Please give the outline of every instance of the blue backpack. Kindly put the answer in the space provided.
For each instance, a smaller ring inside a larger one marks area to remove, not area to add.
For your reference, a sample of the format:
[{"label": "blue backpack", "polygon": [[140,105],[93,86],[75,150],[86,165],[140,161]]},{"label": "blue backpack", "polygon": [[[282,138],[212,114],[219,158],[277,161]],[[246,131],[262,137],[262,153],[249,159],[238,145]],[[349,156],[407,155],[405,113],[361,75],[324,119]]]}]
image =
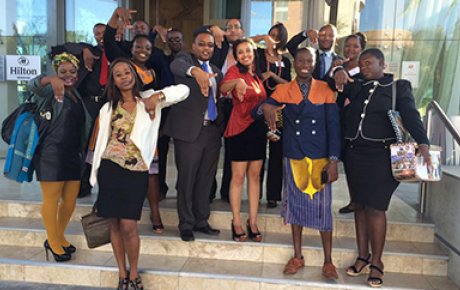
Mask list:
[{"label": "blue backpack", "polygon": [[34,168],[33,167],[32,160],[39,141],[38,127],[35,121],[35,112],[25,111],[20,114],[17,118],[15,124],[11,137],[4,169],[4,176],[21,183],[25,181],[29,182],[32,180]]},{"label": "blue backpack", "polygon": [[39,143],[39,139],[44,137],[51,120],[51,113],[52,109],[47,107],[51,106],[51,99],[44,98],[32,101],[34,96],[32,94],[28,99],[9,115],[2,123],[1,134],[5,142],[9,144],[7,155],[4,167],[4,176],[10,179],[21,183],[25,181],[32,182],[34,169],[32,161],[35,152]]}]

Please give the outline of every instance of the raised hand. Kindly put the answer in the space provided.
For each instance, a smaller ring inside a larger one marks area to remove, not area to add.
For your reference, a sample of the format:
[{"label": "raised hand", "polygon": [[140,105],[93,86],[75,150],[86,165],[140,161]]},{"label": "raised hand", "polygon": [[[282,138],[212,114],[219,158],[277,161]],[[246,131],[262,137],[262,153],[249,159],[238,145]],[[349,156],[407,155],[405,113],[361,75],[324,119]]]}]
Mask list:
[{"label": "raised hand", "polygon": [[280,42],[275,40],[270,36],[265,34],[263,38],[266,44],[266,48],[269,55],[272,56],[276,55],[275,52],[277,48],[277,44]]},{"label": "raised hand", "polygon": [[262,75],[262,81],[264,81],[272,77],[273,77],[274,73],[271,71],[265,71],[267,72],[263,72]]},{"label": "raised hand", "polygon": [[83,51],[83,59],[85,68],[90,72],[92,72],[94,63],[94,61],[99,59],[100,58],[99,56],[95,56],[88,48],[84,48]]},{"label": "raised hand", "polygon": [[244,101],[244,97],[248,89],[254,89],[253,87],[248,85],[244,80],[240,78],[237,82],[234,88],[237,94],[238,99],[242,102]]},{"label": "raised hand", "polygon": [[284,109],[285,105],[279,106],[272,105],[272,104],[265,103],[261,105],[261,108],[263,112],[265,120],[267,123],[270,131],[275,132],[277,128],[276,127],[276,123],[278,119],[277,114],[278,116],[278,112]]},{"label": "raised hand", "polygon": [[56,76],[46,76],[41,79],[41,84],[45,86],[49,84],[52,88],[54,94],[54,98],[59,102],[63,102],[65,90],[65,84],[63,80]]},{"label": "raised hand", "polygon": [[163,93],[161,92],[154,92],[150,97],[141,99],[142,102],[144,103],[146,112],[148,113],[151,120],[153,120],[155,117],[156,108],[158,104],[160,98]]},{"label": "raised hand", "polygon": [[219,49],[222,48],[222,44],[224,41],[225,36],[229,34],[229,33],[223,30],[219,27],[216,25],[214,25],[209,28],[210,30],[214,36],[214,38],[216,45]]},{"label": "raised hand", "polygon": [[318,42],[318,37],[319,31],[315,29],[308,29],[310,30],[306,30],[306,35],[308,38],[311,44],[317,44]]},{"label": "raised hand", "polygon": [[209,96],[209,89],[211,85],[210,83],[210,79],[211,79],[217,76],[218,75],[214,73],[210,73],[206,72],[200,68],[196,67],[194,67],[191,72],[192,76],[194,77],[200,88],[202,94],[207,97]]},{"label": "raised hand", "polygon": [[355,82],[354,81],[348,74],[345,70],[341,69],[335,73],[334,77],[336,88],[338,92],[343,92],[343,89],[346,84],[350,82],[351,83]]},{"label": "raised hand", "polygon": [[167,42],[167,32],[171,29],[160,25],[155,25],[152,30],[156,32],[160,37],[162,42],[165,43]]}]

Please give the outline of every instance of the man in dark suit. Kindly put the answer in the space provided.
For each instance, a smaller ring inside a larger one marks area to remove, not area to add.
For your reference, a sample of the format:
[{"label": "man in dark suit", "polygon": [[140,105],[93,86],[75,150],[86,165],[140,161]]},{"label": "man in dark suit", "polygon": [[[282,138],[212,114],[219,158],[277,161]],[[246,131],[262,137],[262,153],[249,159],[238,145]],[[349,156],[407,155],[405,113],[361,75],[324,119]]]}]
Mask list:
[{"label": "man in dark suit", "polygon": [[[224,76],[228,69],[228,68],[236,64],[233,54],[233,42],[243,38],[244,34],[240,20],[232,18],[227,21],[224,33],[218,26],[211,26],[210,29],[213,32],[214,36],[220,35],[224,38],[220,45],[215,44],[213,55],[210,60],[210,62],[218,67]],[[223,201],[229,202],[229,191],[231,176],[231,163],[226,139],[224,139],[224,156],[223,173],[221,183],[220,194]],[[227,125],[232,109],[231,93],[227,96],[222,96],[222,110],[224,121],[224,128]],[[215,179],[210,193],[210,202],[216,197],[217,183]]]},{"label": "man in dark suit", "polygon": [[315,79],[326,80],[326,76],[330,69],[333,62],[338,59],[343,59],[334,52],[337,36],[337,30],[335,26],[331,24],[327,24],[323,26],[317,31],[312,29],[305,31],[303,31],[290,39],[286,46],[291,54],[294,55],[299,45],[304,41],[308,39],[311,45],[318,45],[318,49],[316,51],[316,57],[317,61],[314,69],[313,76]]},{"label": "man in dark suit", "polygon": [[217,101],[220,94],[218,90],[222,75],[217,67],[208,63],[214,51],[214,37],[210,31],[201,29],[195,32],[193,36],[192,53],[179,52],[170,67],[177,84],[186,84],[190,89],[190,95],[186,100],[173,106],[170,111],[164,127],[164,134],[172,137],[174,141],[176,167],[178,171],[177,182],[177,202],[180,236],[183,241],[194,241],[193,230],[216,236],[220,231],[212,228],[208,222],[210,214],[209,194],[216,171],[221,143],[222,127],[222,115]]},{"label": "man in dark suit", "polygon": [[[170,68],[171,63],[179,52],[182,51],[184,43],[183,40],[183,35],[181,31],[177,29],[169,29],[166,34],[167,44],[171,53],[169,55],[165,54],[163,50],[155,47],[152,48],[152,54],[150,60],[160,81],[160,89],[175,84],[175,80]],[[159,173],[159,181],[160,199],[165,199],[168,189],[169,189],[166,182],[167,156],[169,149],[170,136],[163,134],[163,128],[166,120],[169,113],[170,107],[166,108],[162,109],[160,128],[160,136],[158,141]]]}]

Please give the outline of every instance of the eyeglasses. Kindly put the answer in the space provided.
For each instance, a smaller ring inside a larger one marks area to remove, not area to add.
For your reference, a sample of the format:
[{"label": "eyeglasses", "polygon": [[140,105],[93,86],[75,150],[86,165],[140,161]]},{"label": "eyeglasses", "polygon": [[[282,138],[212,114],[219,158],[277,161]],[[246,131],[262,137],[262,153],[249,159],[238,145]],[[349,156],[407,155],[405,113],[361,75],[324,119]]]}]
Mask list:
[{"label": "eyeglasses", "polygon": [[226,30],[236,30],[241,29],[241,25],[237,24],[233,25],[228,25],[226,26]]}]

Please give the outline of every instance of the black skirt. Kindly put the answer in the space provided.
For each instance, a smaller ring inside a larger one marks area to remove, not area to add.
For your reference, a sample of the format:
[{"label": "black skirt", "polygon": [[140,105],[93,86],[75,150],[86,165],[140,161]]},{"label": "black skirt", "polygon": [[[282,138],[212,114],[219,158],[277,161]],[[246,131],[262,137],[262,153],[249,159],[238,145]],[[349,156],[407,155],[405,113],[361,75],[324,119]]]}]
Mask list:
[{"label": "black skirt", "polygon": [[352,202],[377,209],[387,211],[390,200],[399,183],[393,177],[391,169],[391,165],[389,144],[384,144],[376,142],[366,141],[347,143],[344,154],[344,166]]},{"label": "black skirt", "polygon": [[148,171],[132,171],[122,168],[117,164],[109,160],[102,160],[98,173],[98,177],[99,193],[97,203],[98,215],[107,218],[114,218],[140,220],[143,205],[148,189]]},{"label": "black skirt", "polygon": [[230,161],[246,161],[261,160],[265,159],[266,151],[266,144],[267,140],[266,137],[267,127],[263,120],[256,120],[245,130],[241,133],[237,135],[230,137],[227,140],[229,149]]}]

